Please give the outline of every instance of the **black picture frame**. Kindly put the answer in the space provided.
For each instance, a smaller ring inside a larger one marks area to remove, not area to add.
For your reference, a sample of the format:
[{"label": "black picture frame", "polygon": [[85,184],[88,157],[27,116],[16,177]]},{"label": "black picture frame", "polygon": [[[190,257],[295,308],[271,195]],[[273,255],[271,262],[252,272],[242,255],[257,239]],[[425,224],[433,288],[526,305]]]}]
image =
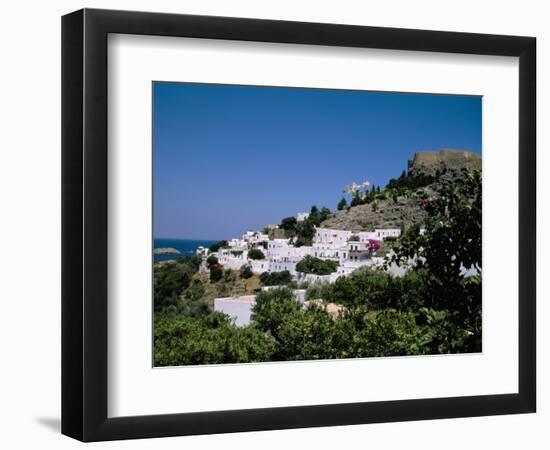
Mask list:
[{"label": "black picture frame", "polygon": [[[536,38],[528,37],[446,32],[235,18],[84,9],[62,17],[62,433],[83,441],[92,441],[327,426],[536,412],[536,75]],[[107,414],[108,387],[107,374],[107,236],[107,37],[109,33],[184,37],[350,47],[511,56],[519,57],[519,233],[521,240],[519,247],[519,393],[490,395],[255,409],[109,418]]]}]

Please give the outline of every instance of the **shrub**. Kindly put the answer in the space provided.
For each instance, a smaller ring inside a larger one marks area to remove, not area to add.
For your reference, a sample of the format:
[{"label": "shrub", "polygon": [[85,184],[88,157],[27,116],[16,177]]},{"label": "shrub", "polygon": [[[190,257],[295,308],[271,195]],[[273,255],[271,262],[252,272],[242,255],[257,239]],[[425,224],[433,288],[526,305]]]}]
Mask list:
[{"label": "shrub", "polygon": [[230,269],[226,269],[223,274],[224,281],[230,283],[235,281],[236,277],[235,273]]},{"label": "shrub", "polygon": [[232,325],[228,317],[220,313],[212,313],[200,319],[186,317],[162,318],[156,321],[154,333],[154,366],[170,366],[198,364],[244,363],[270,361],[275,349],[275,344],[273,339],[261,331],[253,327],[238,328]]},{"label": "shrub", "polygon": [[222,268],[220,267],[212,267],[210,270],[210,281],[212,282],[216,282],[222,279],[224,273]]},{"label": "shrub", "polygon": [[344,198],[342,198],[337,205],[337,209],[340,211],[346,209],[348,205],[347,202],[348,201]]},{"label": "shrub", "polygon": [[209,268],[216,264],[219,264],[219,261],[217,257],[213,255],[210,255],[206,260],[207,265]]},{"label": "shrub", "polygon": [[308,255],[306,257],[296,264],[296,271],[304,273],[307,273],[319,275],[327,275],[336,271],[338,266],[338,262],[329,260],[325,260]]},{"label": "shrub", "polygon": [[253,275],[253,273],[249,265],[242,265],[240,269],[240,277],[243,279],[248,279],[252,277]]},{"label": "shrub", "polygon": [[287,288],[278,288],[260,292],[256,297],[256,301],[252,309],[252,314],[251,318],[260,329],[267,332],[270,332],[272,336],[277,337],[279,327],[288,319],[288,315],[301,311],[301,304],[295,298],[292,291]]},{"label": "shrub", "polygon": [[248,251],[248,258],[255,260],[261,260],[265,259],[265,256],[263,252],[259,249],[254,248]]},{"label": "shrub", "polygon": [[260,275],[260,279],[261,283],[265,286],[271,286],[286,285],[292,282],[292,277],[289,271],[282,271],[280,272],[265,272]]},{"label": "shrub", "polygon": [[185,263],[174,262],[176,263],[158,264],[154,265],[154,277],[153,284],[154,304],[155,310],[158,311],[167,306],[176,304],[183,292],[190,284],[192,275],[194,272],[194,268]]},{"label": "shrub", "polygon": [[217,242],[209,247],[209,251],[212,252],[217,252],[219,249],[228,247],[228,241],[226,240],[222,240],[218,242]]}]

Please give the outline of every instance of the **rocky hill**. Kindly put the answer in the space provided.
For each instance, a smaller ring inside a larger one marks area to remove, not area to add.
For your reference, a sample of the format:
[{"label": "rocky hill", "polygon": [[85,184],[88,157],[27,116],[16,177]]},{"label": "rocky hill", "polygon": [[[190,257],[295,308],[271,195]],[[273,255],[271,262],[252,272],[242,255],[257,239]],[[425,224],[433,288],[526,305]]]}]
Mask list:
[{"label": "rocky hill", "polygon": [[420,208],[418,200],[416,198],[400,196],[395,203],[393,199],[380,200],[375,210],[371,204],[365,204],[352,207],[346,210],[336,212],[332,215],[328,219],[321,223],[321,227],[336,229],[343,229],[355,231],[369,231],[378,228],[401,228],[401,226],[409,227],[413,225],[422,223],[425,217],[425,211]]},{"label": "rocky hill", "polygon": [[[321,223],[321,227],[337,229],[346,229],[354,231],[368,231],[377,228],[408,228],[413,225],[420,224],[424,221],[426,214],[424,210],[420,208],[418,197],[402,195],[395,198],[380,199],[375,207],[371,204],[365,204],[354,206],[344,210],[335,212],[328,219]],[[441,183],[449,182],[460,173],[462,168],[469,170],[481,170],[481,157],[473,152],[462,150],[443,149],[435,152],[417,152],[408,163],[408,176],[412,177],[421,174],[437,177],[434,182],[423,188],[429,192],[436,192],[439,188]]]}]

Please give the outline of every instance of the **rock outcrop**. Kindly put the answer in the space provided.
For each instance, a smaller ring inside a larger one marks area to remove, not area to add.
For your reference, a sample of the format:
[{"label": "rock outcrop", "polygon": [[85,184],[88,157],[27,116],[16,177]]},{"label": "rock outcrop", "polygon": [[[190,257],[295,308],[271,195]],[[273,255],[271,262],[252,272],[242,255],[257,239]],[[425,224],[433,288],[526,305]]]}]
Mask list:
[{"label": "rock outcrop", "polygon": [[177,255],[182,253],[178,250],[174,248],[167,247],[165,248],[155,248],[153,252],[154,254],[163,255]]}]

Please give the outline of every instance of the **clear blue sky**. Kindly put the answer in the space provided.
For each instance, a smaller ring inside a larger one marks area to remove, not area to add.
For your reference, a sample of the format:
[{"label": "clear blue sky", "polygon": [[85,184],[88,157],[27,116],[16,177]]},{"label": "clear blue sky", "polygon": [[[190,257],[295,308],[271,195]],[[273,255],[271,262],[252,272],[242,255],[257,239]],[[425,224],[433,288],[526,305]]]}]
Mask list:
[{"label": "clear blue sky", "polygon": [[258,229],[301,211],[309,211],[312,205],[335,209],[345,185],[366,180],[383,187],[390,178],[398,177],[416,151],[446,148],[466,149],[481,153],[482,128],[481,119],[481,97],[289,88],[172,83],[154,83],[153,87],[154,237],[200,239],[222,239],[240,236],[246,229]]}]

